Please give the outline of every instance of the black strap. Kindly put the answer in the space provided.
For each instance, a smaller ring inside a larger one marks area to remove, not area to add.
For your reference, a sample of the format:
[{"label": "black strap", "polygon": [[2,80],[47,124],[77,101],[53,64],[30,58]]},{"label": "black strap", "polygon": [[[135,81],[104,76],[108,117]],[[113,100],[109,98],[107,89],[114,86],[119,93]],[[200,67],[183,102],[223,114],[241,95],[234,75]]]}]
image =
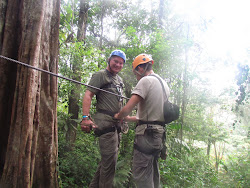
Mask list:
[{"label": "black strap", "polygon": [[137,125],[148,124],[160,125],[164,127],[165,126],[165,122],[157,121],[145,121],[139,120]]},{"label": "black strap", "polygon": [[95,132],[96,136],[100,137],[101,135],[111,132],[115,132],[116,128],[114,125],[113,127],[109,127],[102,130],[96,129]]},{"label": "black strap", "polygon": [[111,132],[115,132],[117,130],[118,133],[122,132],[121,131],[121,127],[117,126],[111,126],[113,127],[109,127],[102,130],[99,130],[98,128],[94,131],[95,135],[99,137],[104,134]]}]

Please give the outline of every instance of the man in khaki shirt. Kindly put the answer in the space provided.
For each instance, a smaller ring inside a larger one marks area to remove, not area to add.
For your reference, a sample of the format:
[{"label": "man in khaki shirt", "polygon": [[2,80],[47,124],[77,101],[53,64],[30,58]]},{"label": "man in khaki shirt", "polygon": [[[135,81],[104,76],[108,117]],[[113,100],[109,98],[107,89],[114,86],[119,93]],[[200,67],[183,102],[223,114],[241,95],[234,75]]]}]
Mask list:
[{"label": "man in khaki shirt", "polygon": [[[133,176],[135,181],[138,188],[160,188],[160,177],[158,164],[158,160],[161,151],[163,147],[163,137],[165,133],[164,124],[163,105],[165,100],[164,95],[161,84],[156,77],[161,78],[152,70],[152,66],[154,62],[150,56],[146,54],[140,54],[134,59],[133,64],[133,71],[138,81],[138,82],[132,93],[132,96],[126,105],[122,109],[119,113],[117,113],[114,117],[118,119],[124,119],[128,121],[138,121],[134,143],[133,166]],[[133,109],[138,103],[138,108],[136,116],[127,116]],[[162,80],[167,96],[169,96],[169,89],[166,83]]]}]

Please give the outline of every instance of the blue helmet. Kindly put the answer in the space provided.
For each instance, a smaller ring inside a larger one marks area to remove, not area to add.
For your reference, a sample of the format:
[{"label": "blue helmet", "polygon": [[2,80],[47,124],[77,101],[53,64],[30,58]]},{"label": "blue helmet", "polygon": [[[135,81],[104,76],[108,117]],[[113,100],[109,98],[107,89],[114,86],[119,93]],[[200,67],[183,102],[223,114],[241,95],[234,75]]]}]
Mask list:
[{"label": "blue helmet", "polygon": [[113,56],[117,56],[121,57],[124,61],[125,64],[126,60],[126,56],[124,52],[120,50],[115,50],[110,54],[109,58]]}]

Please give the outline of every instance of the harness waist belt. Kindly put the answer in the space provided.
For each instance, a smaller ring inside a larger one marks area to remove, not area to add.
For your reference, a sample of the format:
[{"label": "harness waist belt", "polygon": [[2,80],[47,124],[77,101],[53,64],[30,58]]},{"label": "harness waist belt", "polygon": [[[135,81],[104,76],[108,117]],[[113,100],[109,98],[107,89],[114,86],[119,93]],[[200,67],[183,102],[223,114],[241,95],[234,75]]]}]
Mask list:
[{"label": "harness waist belt", "polygon": [[160,121],[145,121],[139,120],[138,123],[138,125],[147,124],[151,124],[160,125],[164,127],[165,127],[165,123]]},{"label": "harness waist belt", "polygon": [[95,132],[95,133],[98,137],[104,134],[111,132],[115,132],[116,128],[117,127],[112,126],[114,127],[109,127],[103,130],[96,129]]},{"label": "harness waist belt", "polygon": [[111,132],[115,132],[117,129],[118,134],[119,133],[121,132],[121,128],[116,126],[111,126],[113,127],[109,127],[102,130],[96,129],[95,132],[96,136],[100,137],[101,135]]}]

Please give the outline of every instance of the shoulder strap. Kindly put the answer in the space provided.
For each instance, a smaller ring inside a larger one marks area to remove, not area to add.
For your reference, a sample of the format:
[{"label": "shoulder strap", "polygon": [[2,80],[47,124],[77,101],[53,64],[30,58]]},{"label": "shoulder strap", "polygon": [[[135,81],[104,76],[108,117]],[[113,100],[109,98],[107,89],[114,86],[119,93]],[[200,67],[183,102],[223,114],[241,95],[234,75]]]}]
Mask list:
[{"label": "shoulder strap", "polygon": [[166,98],[168,100],[165,89],[164,88],[163,82],[162,81],[158,76],[154,75],[148,75],[150,76],[154,76],[155,77],[160,81],[164,95]]}]

